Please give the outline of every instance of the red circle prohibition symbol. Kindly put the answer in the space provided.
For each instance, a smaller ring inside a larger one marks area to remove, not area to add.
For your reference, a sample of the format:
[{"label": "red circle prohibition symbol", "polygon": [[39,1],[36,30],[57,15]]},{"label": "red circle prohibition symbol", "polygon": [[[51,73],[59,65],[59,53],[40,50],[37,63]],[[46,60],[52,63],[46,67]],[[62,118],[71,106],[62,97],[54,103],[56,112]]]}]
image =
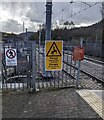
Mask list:
[{"label": "red circle prohibition symbol", "polygon": [[9,59],[13,59],[16,55],[16,54],[15,50],[11,49],[9,49],[6,51],[6,55]]}]

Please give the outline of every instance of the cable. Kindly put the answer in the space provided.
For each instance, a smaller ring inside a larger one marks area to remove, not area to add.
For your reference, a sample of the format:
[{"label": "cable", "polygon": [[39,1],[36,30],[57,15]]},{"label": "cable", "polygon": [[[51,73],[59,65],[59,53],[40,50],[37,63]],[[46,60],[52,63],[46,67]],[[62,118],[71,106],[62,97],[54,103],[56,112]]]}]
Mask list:
[{"label": "cable", "polygon": [[98,2],[96,2],[96,3],[90,6],[79,11],[75,13],[69,17],[66,19],[68,19],[84,11],[100,3]]},{"label": "cable", "polygon": [[[85,2],[80,2],[83,3],[86,5],[88,5],[88,7],[81,10],[73,14],[72,13],[70,17],[68,17],[68,19],[84,11],[94,6],[99,4],[101,2],[96,2],[95,4],[91,5]],[[57,15],[60,15],[71,3],[75,3],[72,1],[66,6],[57,14],[56,15],[54,18],[53,16],[53,20],[57,17],[59,16]]]},{"label": "cable", "polygon": [[81,2],[84,3],[85,5],[89,5],[87,6],[91,7],[91,5],[85,2]]},{"label": "cable", "polygon": [[67,5],[57,14],[53,17],[53,21],[57,16],[58,18],[58,14],[59,16],[69,5],[73,3],[72,0],[69,4],[68,2],[68,5]]}]

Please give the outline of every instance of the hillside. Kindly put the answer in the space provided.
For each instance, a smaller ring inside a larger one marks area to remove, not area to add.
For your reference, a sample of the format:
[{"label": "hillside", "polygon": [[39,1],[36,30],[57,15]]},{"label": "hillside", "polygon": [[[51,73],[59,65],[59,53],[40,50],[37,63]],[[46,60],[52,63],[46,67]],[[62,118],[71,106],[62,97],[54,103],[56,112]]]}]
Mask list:
[{"label": "hillside", "polygon": [[0,32],[0,33],[2,37],[2,41],[11,41],[11,42],[15,40],[15,41],[20,40],[21,40],[23,39],[16,34],[12,33]]},{"label": "hillside", "polygon": [[[18,36],[22,38],[22,39],[26,37],[26,33],[20,33]],[[33,32],[27,32],[27,37],[29,40],[30,36],[31,36],[35,33]]]},{"label": "hillside", "polygon": [[[13,41],[16,40],[14,41],[24,40],[26,36],[26,33],[15,34],[13,33],[0,32],[0,33],[2,37],[2,41]],[[35,32],[27,32],[27,39],[29,39],[31,35],[35,34],[33,33]]]},{"label": "hillside", "polygon": [[[56,29],[52,30],[52,39],[55,40],[60,39],[67,42],[68,41],[75,41],[75,42],[79,41],[81,37],[85,40],[83,41],[94,42],[101,42],[102,40],[102,25],[103,25],[102,23],[104,20],[102,21],[101,21],[97,23],[87,27],[83,27],[70,29],[65,29],[67,28],[61,29]],[[22,33],[18,35],[13,33],[9,34],[11,33],[7,33],[1,32],[2,34],[2,40],[4,41],[9,39],[14,40],[25,40],[26,36],[26,33]],[[29,32],[28,30],[27,35],[28,40],[37,40],[38,42],[39,35],[39,31],[37,32]],[[45,29],[42,29],[41,40],[42,41],[46,40],[45,39]]]},{"label": "hillside", "polygon": [[65,41],[69,41],[71,39],[79,40],[81,37],[88,41],[94,41],[92,42],[98,41],[99,43],[102,39],[102,21],[101,21],[97,23],[87,27],[74,28],[69,30],[65,29],[56,29],[53,31],[52,32],[52,39],[58,39],[55,37],[60,37],[60,39],[63,39]]}]

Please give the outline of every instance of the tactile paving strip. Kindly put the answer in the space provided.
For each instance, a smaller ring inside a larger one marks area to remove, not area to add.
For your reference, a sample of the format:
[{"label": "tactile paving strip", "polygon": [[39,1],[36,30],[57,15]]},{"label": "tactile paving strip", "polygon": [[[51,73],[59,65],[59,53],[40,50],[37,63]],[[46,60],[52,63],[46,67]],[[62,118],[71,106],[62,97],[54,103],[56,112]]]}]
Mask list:
[{"label": "tactile paving strip", "polygon": [[103,116],[104,110],[104,106],[103,108],[104,104],[104,101],[97,96],[97,95],[92,92],[90,91],[92,90],[77,90],[76,92],[90,105],[96,112],[96,113],[100,114],[98,115],[104,119],[104,114]]}]

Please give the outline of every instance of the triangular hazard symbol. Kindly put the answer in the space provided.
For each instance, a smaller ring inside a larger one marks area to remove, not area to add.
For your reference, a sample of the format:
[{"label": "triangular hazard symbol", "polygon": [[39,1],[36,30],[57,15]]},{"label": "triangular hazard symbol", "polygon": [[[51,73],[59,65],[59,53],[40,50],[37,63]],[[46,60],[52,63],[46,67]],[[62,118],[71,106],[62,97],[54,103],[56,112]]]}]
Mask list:
[{"label": "triangular hazard symbol", "polygon": [[54,41],[46,55],[47,57],[56,56],[62,56],[55,42]]}]

